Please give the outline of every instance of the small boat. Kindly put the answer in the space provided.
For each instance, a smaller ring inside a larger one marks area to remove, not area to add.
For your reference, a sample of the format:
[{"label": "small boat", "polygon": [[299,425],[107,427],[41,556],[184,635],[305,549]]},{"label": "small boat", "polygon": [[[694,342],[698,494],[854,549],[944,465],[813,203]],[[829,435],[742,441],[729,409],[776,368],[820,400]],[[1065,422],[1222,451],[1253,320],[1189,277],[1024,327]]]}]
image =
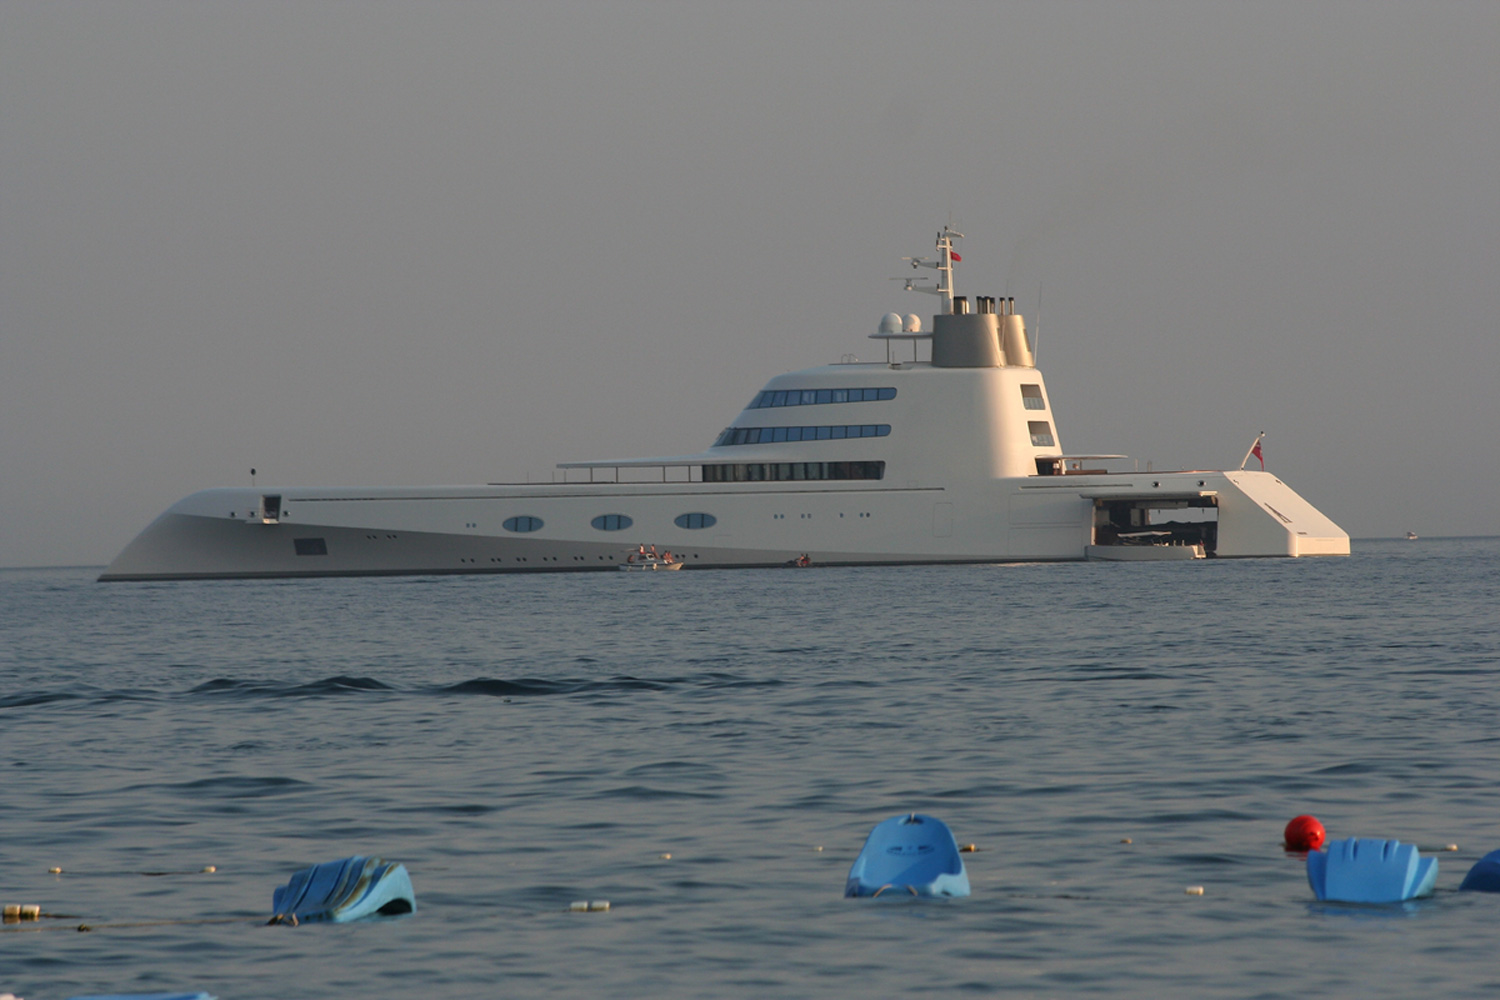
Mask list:
[{"label": "small boat", "polygon": [[643,545],[628,556],[625,563],[620,564],[618,568],[623,571],[671,571],[680,570],[683,565],[682,560],[673,556],[670,551],[658,554],[654,545],[648,547]]},{"label": "small boat", "polygon": [[1407,531],[1405,535],[1406,540],[1411,541],[1417,540],[1419,536],[1413,531]]}]

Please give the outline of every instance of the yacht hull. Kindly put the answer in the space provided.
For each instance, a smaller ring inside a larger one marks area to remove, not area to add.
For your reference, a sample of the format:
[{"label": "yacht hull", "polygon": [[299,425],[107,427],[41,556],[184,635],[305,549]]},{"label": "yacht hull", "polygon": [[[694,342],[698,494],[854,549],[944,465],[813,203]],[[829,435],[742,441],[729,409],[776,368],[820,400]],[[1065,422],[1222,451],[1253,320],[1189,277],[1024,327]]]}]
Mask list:
[{"label": "yacht hull", "polygon": [[[191,495],[170,508],[130,543],[100,577],[104,581],[393,575],[615,571],[642,543],[675,553],[687,568],[777,567],[808,554],[814,566],[1072,560],[1100,558],[1099,511],[1112,502],[1147,506],[1178,495],[1210,496],[1217,557],[1347,555],[1348,535],[1271,474],[1254,472],[1175,473],[1033,477],[900,488],[852,486],[815,489],[787,484],[578,484],[573,486],[445,487],[423,490],[209,490]],[[519,516],[541,522],[532,532],[506,531],[502,525]],[[678,523],[685,513],[709,514],[709,527],[688,529]],[[602,515],[622,516],[629,527],[604,531],[593,524]],[[268,522],[262,506],[269,495],[279,500],[275,519]]]}]

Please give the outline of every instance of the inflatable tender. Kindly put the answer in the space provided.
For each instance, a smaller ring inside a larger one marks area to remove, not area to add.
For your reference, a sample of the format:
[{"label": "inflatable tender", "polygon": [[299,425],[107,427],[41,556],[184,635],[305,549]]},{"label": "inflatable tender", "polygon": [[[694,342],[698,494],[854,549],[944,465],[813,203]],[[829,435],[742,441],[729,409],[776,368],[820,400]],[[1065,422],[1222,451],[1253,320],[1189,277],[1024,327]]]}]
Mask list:
[{"label": "inflatable tender", "polygon": [[1349,838],[1329,843],[1326,852],[1310,851],[1307,857],[1307,873],[1310,885],[1319,900],[1358,903],[1396,903],[1432,894],[1438,870],[1437,858],[1421,858],[1415,846],[1392,840],[1368,838]]},{"label": "inflatable tender", "polygon": [[969,880],[956,842],[948,827],[941,821],[930,816],[914,813],[891,818],[874,827],[849,872],[845,897],[874,897],[885,895],[932,897],[967,897],[970,893]]},{"label": "inflatable tender", "polygon": [[274,890],[272,923],[345,922],[373,916],[387,916],[410,913],[416,910],[412,885],[404,865],[387,863],[382,858],[354,856],[341,860],[321,864],[296,872],[287,885]]},{"label": "inflatable tender", "polygon": [[1459,887],[1460,891],[1500,892],[1500,849],[1489,853],[1474,864]]}]

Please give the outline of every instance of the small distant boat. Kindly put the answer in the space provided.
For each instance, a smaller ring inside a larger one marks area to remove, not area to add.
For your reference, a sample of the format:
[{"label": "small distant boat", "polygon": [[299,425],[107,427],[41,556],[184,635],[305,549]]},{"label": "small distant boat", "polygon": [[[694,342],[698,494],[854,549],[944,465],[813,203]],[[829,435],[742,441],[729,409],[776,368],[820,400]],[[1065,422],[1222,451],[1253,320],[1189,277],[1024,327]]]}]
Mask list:
[{"label": "small distant boat", "polygon": [[1411,531],[1406,531],[1405,536],[1406,540],[1410,541],[1417,540],[1419,536],[1415,532]]},{"label": "small distant boat", "polygon": [[682,560],[674,557],[670,551],[658,554],[654,545],[647,547],[643,545],[629,555],[625,563],[618,565],[621,571],[671,571],[680,570],[683,565]]}]

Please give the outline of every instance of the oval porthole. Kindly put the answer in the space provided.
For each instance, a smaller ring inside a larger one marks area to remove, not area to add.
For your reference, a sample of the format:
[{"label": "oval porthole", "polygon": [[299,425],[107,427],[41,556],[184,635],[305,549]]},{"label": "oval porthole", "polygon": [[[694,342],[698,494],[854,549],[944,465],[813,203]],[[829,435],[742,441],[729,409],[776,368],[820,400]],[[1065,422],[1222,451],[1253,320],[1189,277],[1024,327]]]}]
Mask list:
[{"label": "oval porthole", "polygon": [[700,529],[712,527],[716,524],[716,517],[707,513],[695,512],[678,515],[674,520],[674,524],[681,528],[688,529]]},{"label": "oval porthole", "polygon": [[508,531],[519,533],[533,532],[542,528],[544,524],[542,519],[530,516],[518,516],[509,518],[502,522],[503,528]]},{"label": "oval porthole", "polygon": [[591,522],[592,527],[598,530],[607,531],[614,531],[626,529],[632,526],[633,521],[629,516],[621,514],[607,514],[595,517]]}]

